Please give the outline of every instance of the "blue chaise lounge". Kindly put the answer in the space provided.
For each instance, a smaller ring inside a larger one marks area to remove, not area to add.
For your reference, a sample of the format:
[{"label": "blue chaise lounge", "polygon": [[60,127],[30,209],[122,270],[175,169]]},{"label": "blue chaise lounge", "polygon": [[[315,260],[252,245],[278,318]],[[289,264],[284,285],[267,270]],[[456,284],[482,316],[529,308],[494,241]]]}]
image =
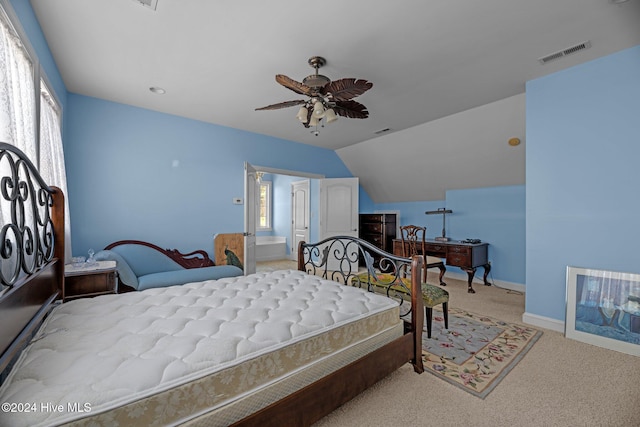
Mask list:
[{"label": "blue chaise lounge", "polygon": [[123,240],[111,244],[95,255],[96,260],[109,260],[116,261],[118,275],[120,282],[120,292],[135,290],[139,291],[151,288],[164,287],[202,281],[243,275],[243,270],[233,265],[215,265],[206,252],[202,250],[195,251],[187,254],[183,254],[176,250],[163,249],[151,243],[135,240]]}]

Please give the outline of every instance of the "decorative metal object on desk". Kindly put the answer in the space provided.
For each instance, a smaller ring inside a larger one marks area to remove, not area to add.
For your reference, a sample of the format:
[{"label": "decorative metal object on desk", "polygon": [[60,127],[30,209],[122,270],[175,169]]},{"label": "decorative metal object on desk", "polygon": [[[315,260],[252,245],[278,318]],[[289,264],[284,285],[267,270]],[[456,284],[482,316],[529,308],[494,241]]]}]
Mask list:
[{"label": "decorative metal object on desk", "polygon": [[434,211],[427,211],[424,213],[428,215],[437,214],[442,214],[443,222],[442,232],[442,236],[440,237],[436,237],[435,240],[438,241],[443,241],[445,242],[450,240],[450,238],[446,237],[445,226],[445,220],[446,214],[452,213],[452,210],[444,208],[440,208]]}]

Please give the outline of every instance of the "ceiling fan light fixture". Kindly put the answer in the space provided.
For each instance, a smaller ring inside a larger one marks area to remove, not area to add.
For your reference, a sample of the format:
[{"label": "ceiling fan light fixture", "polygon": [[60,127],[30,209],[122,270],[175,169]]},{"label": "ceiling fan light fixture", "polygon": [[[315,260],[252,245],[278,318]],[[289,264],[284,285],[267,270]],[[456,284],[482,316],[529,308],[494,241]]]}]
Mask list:
[{"label": "ceiling fan light fixture", "polygon": [[327,124],[331,123],[337,120],[338,120],[338,118],[335,112],[332,108],[330,108],[325,111],[325,120]]},{"label": "ceiling fan light fixture", "polygon": [[313,115],[320,118],[324,116],[325,110],[323,106],[321,100],[320,102],[319,100],[315,102],[314,105]]},{"label": "ceiling fan light fixture", "polygon": [[295,106],[300,106],[296,118],[307,128],[313,127],[312,134],[319,135],[318,127],[324,127],[325,122],[329,124],[337,120],[337,115],[355,119],[366,119],[369,115],[366,107],[353,99],[371,89],[372,83],[364,79],[346,78],[332,81],[327,77],[318,73],[319,69],[326,64],[326,60],[318,55],[309,59],[308,63],[316,72],[304,78],[301,83],[283,74],[276,74],[275,79],[277,83],[294,92],[308,98],[281,102],[254,109],[257,110],[273,110]]},{"label": "ceiling fan light fixture", "polygon": [[308,112],[307,108],[305,106],[301,106],[296,116],[301,123],[305,123],[307,122]]}]

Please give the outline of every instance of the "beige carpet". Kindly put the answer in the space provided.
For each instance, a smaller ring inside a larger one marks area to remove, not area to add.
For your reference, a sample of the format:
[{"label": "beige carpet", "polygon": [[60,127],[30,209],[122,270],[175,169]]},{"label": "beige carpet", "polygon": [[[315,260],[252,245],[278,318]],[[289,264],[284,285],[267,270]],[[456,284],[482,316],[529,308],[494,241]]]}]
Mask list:
[{"label": "beige carpet", "polygon": [[297,269],[297,262],[290,260],[277,260],[273,261],[256,262],[256,272],[272,271],[286,269]]},{"label": "beige carpet", "polygon": [[[523,359],[492,392],[485,400],[479,399],[436,377],[425,373],[421,375],[415,374],[408,364],[317,423],[316,427],[335,426],[492,426],[640,426],[640,358],[604,349],[564,338],[561,333],[545,330],[543,335]],[[451,306],[494,317],[509,322],[521,323],[524,310],[524,296],[513,292],[479,284],[474,286],[476,294],[466,293],[466,283],[449,279],[447,288],[451,294]]]}]

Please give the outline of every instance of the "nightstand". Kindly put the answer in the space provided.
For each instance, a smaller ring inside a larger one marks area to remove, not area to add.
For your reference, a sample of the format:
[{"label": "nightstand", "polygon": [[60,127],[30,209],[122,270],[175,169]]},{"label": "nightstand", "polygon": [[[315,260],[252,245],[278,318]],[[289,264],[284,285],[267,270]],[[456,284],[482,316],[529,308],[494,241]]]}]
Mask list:
[{"label": "nightstand", "polygon": [[91,297],[99,295],[117,293],[118,287],[118,281],[115,261],[98,261],[94,264],[88,265],[86,263],[78,265],[70,264],[65,265],[65,280],[63,297],[63,301],[85,297]]}]

